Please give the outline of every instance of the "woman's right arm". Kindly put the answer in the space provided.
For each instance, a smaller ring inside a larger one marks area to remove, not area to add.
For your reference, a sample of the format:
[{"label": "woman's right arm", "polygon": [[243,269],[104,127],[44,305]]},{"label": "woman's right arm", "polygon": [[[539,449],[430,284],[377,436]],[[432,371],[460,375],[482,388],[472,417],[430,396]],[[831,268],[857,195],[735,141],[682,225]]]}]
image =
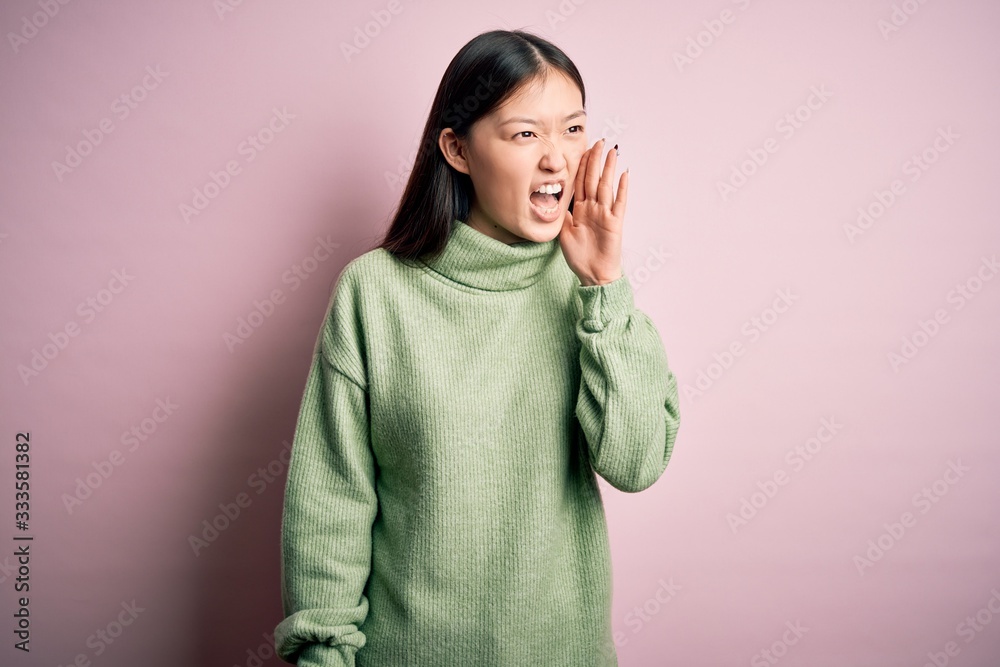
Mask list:
[{"label": "woman's right arm", "polygon": [[365,636],[359,629],[368,614],[368,601],[363,591],[370,573],[371,553],[371,529],[378,508],[375,490],[375,463],[369,440],[368,397],[364,377],[333,362],[342,355],[354,336],[337,325],[354,320],[345,316],[352,300],[347,293],[332,302],[314,351],[297,422],[285,491],[281,532],[282,599],[285,618],[275,629],[275,648],[280,657],[301,667],[354,667],[356,652],[365,644]]}]

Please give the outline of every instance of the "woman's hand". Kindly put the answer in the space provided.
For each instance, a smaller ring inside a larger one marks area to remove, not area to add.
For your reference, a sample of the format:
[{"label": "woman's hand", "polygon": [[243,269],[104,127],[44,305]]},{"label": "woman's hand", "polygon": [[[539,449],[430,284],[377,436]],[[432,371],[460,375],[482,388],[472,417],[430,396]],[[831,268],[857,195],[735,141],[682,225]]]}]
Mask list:
[{"label": "woman's hand", "polygon": [[621,260],[621,237],[627,197],[628,174],[624,171],[619,181],[617,198],[613,192],[611,182],[617,160],[617,150],[610,151],[606,159],[603,174],[598,163],[605,144],[603,137],[583,154],[575,179],[573,213],[567,210],[559,237],[562,250],[567,263],[585,286],[609,283],[623,276]]}]

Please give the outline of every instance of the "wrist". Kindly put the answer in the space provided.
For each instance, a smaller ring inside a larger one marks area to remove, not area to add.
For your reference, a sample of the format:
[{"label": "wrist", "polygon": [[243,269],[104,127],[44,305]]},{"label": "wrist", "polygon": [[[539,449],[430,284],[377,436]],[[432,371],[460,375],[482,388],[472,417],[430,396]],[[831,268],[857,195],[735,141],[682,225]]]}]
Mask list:
[{"label": "wrist", "polygon": [[581,286],[588,287],[604,285],[611,283],[623,277],[624,273],[619,268],[619,271],[611,277],[601,276],[595,276],[579,277]]}]

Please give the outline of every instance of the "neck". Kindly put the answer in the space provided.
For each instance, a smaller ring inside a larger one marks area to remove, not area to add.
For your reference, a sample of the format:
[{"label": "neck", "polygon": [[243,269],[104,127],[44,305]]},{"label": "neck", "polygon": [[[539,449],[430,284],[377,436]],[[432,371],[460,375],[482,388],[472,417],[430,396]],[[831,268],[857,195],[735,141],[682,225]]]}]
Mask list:
[{"label": "neck", "polygon": [[453,223],[449,239],[445,249],[435,258],[425,263],[428,269],[462,285],[488,291],[505,291],[521,289],[537,282],[545,270],[561,253],[558,237],[546,242],[537,242],[522,240],[509,244],[481,232],[457,218]]}]

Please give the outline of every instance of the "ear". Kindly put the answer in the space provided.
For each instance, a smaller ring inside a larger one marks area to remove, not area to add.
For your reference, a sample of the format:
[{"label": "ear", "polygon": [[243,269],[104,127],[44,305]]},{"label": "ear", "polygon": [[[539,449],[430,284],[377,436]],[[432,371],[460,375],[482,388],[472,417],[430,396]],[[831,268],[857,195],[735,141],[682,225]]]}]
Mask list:
[{"label": "ear", "polygon": [[451,128],[446,128],[441,131],[438,140],[438,145],[445,159],[453,168],[462,173],[469,174],[470,172],[466,156],[466,145],[454,132]]}]

